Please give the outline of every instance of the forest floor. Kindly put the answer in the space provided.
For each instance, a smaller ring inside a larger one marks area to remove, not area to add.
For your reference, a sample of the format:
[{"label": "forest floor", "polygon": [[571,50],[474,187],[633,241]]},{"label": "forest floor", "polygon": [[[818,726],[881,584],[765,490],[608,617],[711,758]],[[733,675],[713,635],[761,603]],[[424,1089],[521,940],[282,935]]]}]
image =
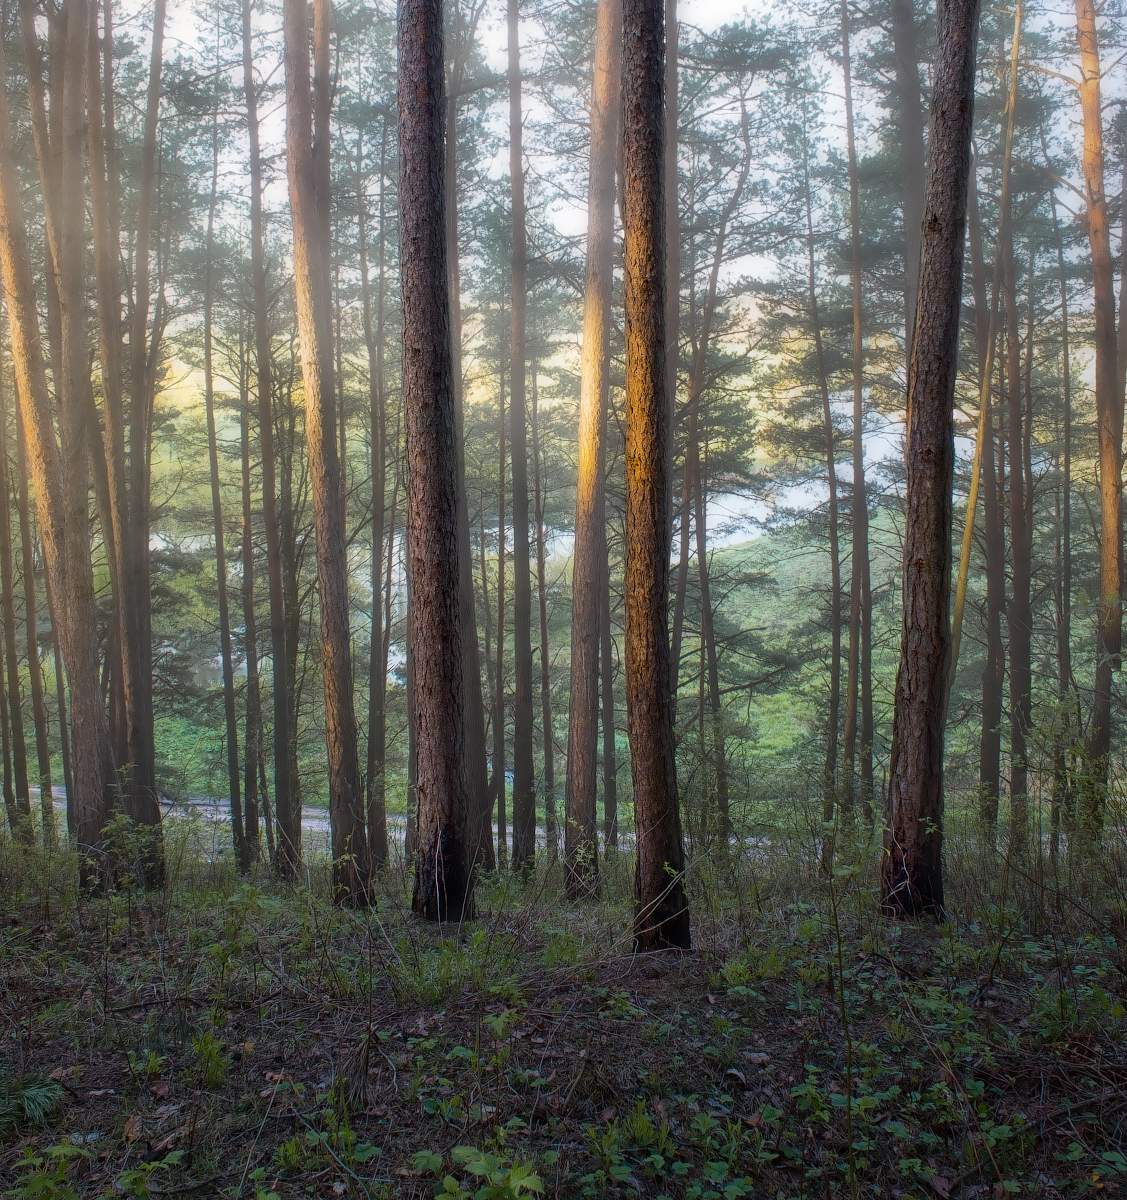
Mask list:
[{"label": "forest floor", "polygon": [[10,901],[0,933],[0,1194],[24,1200],[87,1197],[524,1197],[954,1197],[1127,1195],[1127,956],[1121,912],[1097,917],[1040,883],[999,898],[996,874],[968,870],[950,882],[961,911],[941,928],[891,925],[878,916],[866,868],[817,884],[807,863],[782,858],[695,878],[693,954],[633,957],[628,940],[629,861],[612,863],[601,902],[570,908],[560,900],[557,870],[543,870],[526,883],[483,880],[477,920],[445,931],[421,925],[405,910],[406,878],[392,873],[373,912],[339,912],[324,901],[319,874],[305,889],[281,888],[266,874],[242,884],[221,865],[173,858],[174,883],[164,892],[75,901],[65,856],[30,858],[0,845],[0,893]]}]

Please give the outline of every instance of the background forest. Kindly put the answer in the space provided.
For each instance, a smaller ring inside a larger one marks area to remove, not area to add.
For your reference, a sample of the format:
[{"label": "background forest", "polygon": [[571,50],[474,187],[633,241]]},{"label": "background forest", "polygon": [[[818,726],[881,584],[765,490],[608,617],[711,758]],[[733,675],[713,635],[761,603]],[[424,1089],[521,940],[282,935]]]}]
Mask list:
[{"label": "background forest", "polygon": [[[7,823],[0,835],[0,884],[11,925],[0,935],[0,1185],[20,1199],[123,1195],[323,1196],[1079,1196],[1126,1187],[1124,705],[1120,674],[1123,415],[1127,380],[1127,6],[1117,0],[982,5],[978,33],[955,404],[951,610],[937,806],[917,812],[939,893],[893,904],[938,924],[885,922],[874,890],[896,826],[898,669],[908,646],[910,362],[932,296],[920,282],[934,89],[958,0],[775,4],[665,0],[661,151],[665,463],[668,512],[653,589],[668,654],[643,664],[669,715],[670,817],[651,822],[654,771],[640,766],[626,632],[637,538],[630,247],[639,190],[630,83],[640,46],[639,0],[333,0],[6,0],[0,61],[0,752]],[[420,352],[448,354],[449,430],[419,420]],[[444,22],[442,87],[408,56],[426,19]],[[645,960],[647,904],[684,929],[660,941],[698,954]],[[439,116],[427,171],[400,141]],[[436,245],[426,242],[426,180],[445,189]],[[458,685],[436,693],[433,662],[456,643]],[[435,501],[407,532],[413,478]],[[462,774],[435,803],[444,746]],[[422,566],[446,559],[441,605]],[[423,312],[429,269],[449,293]],[[427,879],[464,851],[464,878]],[[645,874],[653,827],[670,839]]]}]

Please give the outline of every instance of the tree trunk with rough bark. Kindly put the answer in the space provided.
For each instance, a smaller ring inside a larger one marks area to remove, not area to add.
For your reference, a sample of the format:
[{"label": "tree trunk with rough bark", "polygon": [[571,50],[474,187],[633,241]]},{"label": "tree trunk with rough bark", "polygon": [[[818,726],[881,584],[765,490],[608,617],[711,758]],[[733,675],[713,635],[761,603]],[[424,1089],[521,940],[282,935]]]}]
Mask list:
[{"label": "tree trunk with rough bark", "polygon": [[473,865],[467,853],[469,791],[465,756],[464,689],[459,593],[456,410],[451,364],[449,285],[446,256],[443,136],[445,101],[441,0],[400,0],[398,22],[398,101],[400,164],[399,200],[403,320],[403,369],[408,461],[408,525],[411,620],[410,636],[418,803],[413,911],[434,920],[460,920],[473,912]]},{"label": "tree trunk with rough bark", "polygon": [[623,144],[626,342],[626,648],[628,716],[633,774],[637,853],[634,937],[636,949],[690,948],[689,909],[682,879],[685,867],[674,756],[668,619],[670,468],[666,362],[665,255],[662,184],[664,25],[661,0],[625,0],[623,11]]},{"label": "tree trunk with rough bark", "polygon": [[979,0],[940,0],[937,18],[937,56],[930,125],[923,242],[913,353],[909,369],[907,509],[903,558],[903,612],[900,665],[897,678],[890,769],[889,818],[881,876],[882,906],[898,915],[940,917],[944,906],[942,866],[943,748],[948,675],[954,428],[954,392],[957,372]]}]

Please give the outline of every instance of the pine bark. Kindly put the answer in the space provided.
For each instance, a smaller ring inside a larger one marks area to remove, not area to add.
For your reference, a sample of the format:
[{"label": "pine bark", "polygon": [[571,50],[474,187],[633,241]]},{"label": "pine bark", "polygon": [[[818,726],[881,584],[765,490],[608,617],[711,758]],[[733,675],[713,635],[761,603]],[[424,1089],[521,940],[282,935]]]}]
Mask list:
[{"label": "pine bark", "polygon": [[977,0],[941,0],[937,16],[938,51],[931,112],[923,239],[915,337],[909,370],[907,511],[905,526],[901,655],[896,687],[890,770],[889,818],[882,864],[882,904],[900,916],[941,916],[944,906],[942,869],[943,747],[948,673],[954,430],[954,388],[956,383],[979,4]]},{"label": "pine bark", "polygon": [[400,255],[402,279],[404,388],[408,465],[408,550],[411,596],[410,634],[418,804],[413,911],[434,920],[460,920],[472,912],[473,869],[467,855],[468,787],[464,734],[464,690],[459,593],[456,415],[451,366],[449,282],[446,257],[443,133],[445,111],[442,10],[440,0],[400,0],[398,22],[398,100],[400,163]]},{"label": "pine bark", "polygon": [[625,582],[627,692],[637,846],[634,940],[637,950],[691,947],[689,912],[684,887],[684,857],[674,757],[668,618],[669,567],[670,425],[666,368],[665,253],[663,202],[663,111],[664,23],[661,0],[625,0],[623,11],[623,143],[626,345],[626,494],[627,552]]}]

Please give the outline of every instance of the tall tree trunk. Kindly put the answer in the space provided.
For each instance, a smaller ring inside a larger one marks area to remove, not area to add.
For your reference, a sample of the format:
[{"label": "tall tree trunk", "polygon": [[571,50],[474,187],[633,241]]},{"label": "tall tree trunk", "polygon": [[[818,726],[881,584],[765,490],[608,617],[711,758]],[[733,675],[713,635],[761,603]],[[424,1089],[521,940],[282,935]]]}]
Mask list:
[{"label": "tall tree trunk", "polygon": [[979,0],[940,0],[937,18],[938,50],[930,126],[923,243],[915,337],[909,371],[907,512],[905,526],[901,655],[896,687],[890,771],[889,820],[882,863],[882,905],[899,916],[940,916],[943,911],[942,842],[943,800],[943,746],[948,672],[954,430],[954,392],[957,372],[967,197],[973,115]]},{"label": "tall tree trunk", "polygon": [[892,0],[891,12],[894,54],[896,113],[900,143],[900,179],[904,248],[904,301],[906,358],[910,363],[920,265],[925,170],[924,121],[919,75],[919,65],[913,0]]},{"label": "tall tree trunk", "polygon": [[[473,580],[469,509],[466,491],[464,451],[464,404],[461,348],[463,324],[462,316],[457,174],[458,106],[477,23],[484,8],[484,0],[473,0],[467,18],[463,19],[457,2],[452,15],[456,38],[449,67],[450,83],[446,99],[445,186],[446,203],[445,220],[450,294],[452,371],[457,421],[458,474],[457,485],[459,553],[459,598],[461,617],[466,729],[466,759],[469,794],[469,853],[477,866],[491,871],[496,863],[491,831],[491,801],[487,777],[484,703],[482,694],[481,661]],[[488,628],[489,616],[486,608],[484,624]]]},{"label": "tall tree trunk", "polygon": [[547,847],[550,860],[555,861],[559,853],[554,770],[554,741],[551,684],[551,668],[546,568],[547,536],[544,514],[544,484],[540,443],[538,392],[536,366],[534,362],[531,383],[531,410],[532,452],[534,472],[534,513],[536,529],[536,563],[539,633],[540,678],[545,826]]},{"label": "tall tree trunk", "polygon": [[330,0],[313,0],[313,72],[311,81],[305,0],[286,0],[284,11],[288,176],[293,228],[294,276],[305,406],[305,431],[313,506],[320,613],[325,732],[329,772],[329,799],[335,900],[358,906],[367,902],[368,868],[354,706],[348,603],[346,544],[334,381],[329,260],[329,48]]},{"label": "tall tree trunk", "polygon": [[250,0],[242,0],[243,85],[248,127],[251,233],[251,260],[260,456],[262,476],[262,503],[269,595],[273,704],[274,809],[277,826],[276,870],[284,879],[298,878],[301,862],[301,805],[292,769],[294,733],[290,717],[292,686],[287,647],[287,625],[280,525],[277,498],[273,403],[273,370],[269,318],[263,218],[262,176],[257,93],[254,79]]},{"label": "tall tree trunk", "polygon": [[0,588],[8,712],[11,725],[11,744],[15,810],[19,816],[17,837],[28,842],[34,842],[34,830],[31,820],[30,791],[16,640],[15,591],[11,539],[11,494],[8,452],[8,408],[3,367],[0,362]]},{"label": "tall tree trunk", "polygon": [[[681,230],[679,196],[679,117],[680,109],[678,0],[664,0],[665,40],[664,85],[665,122],[663,133],[663,187],[666,290],[665,301],[666,345],[666,397],[669,408],[669,443],[667,449],[672,474],[680,357]],[[676,709],[677,675],[679,671],[680,629],[675,633],[678,653],[672,657],[674,717]],[[671,539],[673,514],[671,505],[669,535]],[[682,511],[687,511],[687,502]]]},{"label": "tall tree trunk", "polygon": [[626,647],[628,716],[633,774],[637,852],[634,939],[638,950],[690,947],[689,912],[684,887],[684,857],[673,746],[668,617],[670,468],[666,362],[665,255],[662,182],[664,21],[661,0],[626,0],[623,7],[623,142],[626,345]]},{"label": "tall tree trunk", "polygon": [[53,846],[58,841],[53,800],[48,721],[42,665],[40,658],[38,632],[38,613],[26,450],[22,418],[16,404],[16,471],[23,585],[26,647],[36,743],[37,775],[40,788],[41,828],[45,846]]},{"label": "tall tree trunk", "polygon": [[400,230],[403,313],[404,401],[407,420],[409,561],[411,598],[411,641],[418,806],[413,910],[433,920],[461,919],[472,911],[473,865],[466,855],[469,791],[465,754],[464,689],[459,593],[461,540],[458,535],[456,409],[451,364],[449,292],[444,221],[443,123],[445,107],[441,0],[400,0],[398,30],[399,60]]},{"label": "tall tree trunk", "polygon": [[853,816],[856,784],[855,771],[858,755],[860,763],[862,813],[867,823],[872,817],[871,606],[869,575],[868,518],[863,439],[864,411],[863,312],[859,179],[853,107],[848,2],[842,0],[841,31],[848,160],[851,260],[853,449],[852,454],[852,537],[847,698],[843,736],[844,748],[842,815],[848,822]]},{"label": "tall tree trunk", "polygon": [[1099,561],[1100,573],[1094,694],[1087,749],[1091,780],[1085,794],[1083,819],[1086,835],[1095,839],[1101,826],[1108,776],[1112,721],[1112,680],[1120,661],[1122,610],[1120,583],[1122,547],[1121,474],[1123,419],[1123,399],[1120,388],[1115,325],[1115,305],[1107,202],[1104,184],[1104,153],[1102,124],[1101,69],[1094,0],[1076,0],[1077,36],[1081,70],[1080,95],[1083,130],[1082,163],[1094,297],[1095,390],[1098,448],[1100,503]]},{"label": "tall tree trunk", "polygon": [[376,313],[373,323],[367,247],[368,236],[366,202],[362,186],[358,186],[357,202],[363,324],[369,376],[369,429],[371,485],[371,617],[367,754],[366,765],[366,809],[369,861],[372,869],[385,867],[388,859],[386,804],[386,666],[383,660],[382,584],[386,486],[386,418],[384,364],[386,287],[386,218],[385,195],[387,124],[385,119],[381,136],[379,177],[380,193],[378,219]]},{"label": "tall tree trunk", "polygon": [[519,33],[519,0],[507,0],[510,176],[512,200],[511,285],[511,365],[510,400],[513,549],[513,645],[515,674],[513,704],[513,826],[512,865],[517,870],[529,870],[535,858],[536,823],[535,786],[533,759],[533,728],[529,498],[526,436],[527,250]]},{"label": "tall tree trunk", "polygon": [[104,786],[110,767],[108,731],[99,693],[95,645],[88,632],[96,626],[88,530],[83,407],[81,401],[85,370],[82,226],[86,5],[76,0],[66,42],[67,82],[61,139],[59,257],[62,366],[59,441],[55,434],[39,332],[34,287],[19,189],[12,154],[6,90],[0,85],[0,269],[7,298],[13,362],[37,504],[42,544],[51,591],[59,599],[54,614],[71,687],[73,744],[71,794],[82,885],[94,886],[106,880],[107,864],[101,850],[106,816]]},{"label": "tall tree trunk", "polygon": [[621,0],[598,0],[591,98],[586,265],[581,364],[575,535],[572,566],[572,607],[569,710],[564,832],[567,891],[572,899],[595,891],[598,878],[596,808],[599,704],[600,613],[606,568],[605,497],[605,441],[609,387],[609,344],[614,252],[614,215],[621,47]]},{"label": "tall tree trunk", "polygon": [[[229,800],[235,856],[240,872],[248,872],[252,859],[244,828],[232,649],[227,574],[227,564],[219,467],[214,398],[213,339],[214,285],[214,229],[217,195],[219,156],[219,112],[217,95],[212,126],[212,173],[205,242],[203,336],[204,402],[207,435],[217,594]],[[217,78],[222,64],[216,63]]]}]

